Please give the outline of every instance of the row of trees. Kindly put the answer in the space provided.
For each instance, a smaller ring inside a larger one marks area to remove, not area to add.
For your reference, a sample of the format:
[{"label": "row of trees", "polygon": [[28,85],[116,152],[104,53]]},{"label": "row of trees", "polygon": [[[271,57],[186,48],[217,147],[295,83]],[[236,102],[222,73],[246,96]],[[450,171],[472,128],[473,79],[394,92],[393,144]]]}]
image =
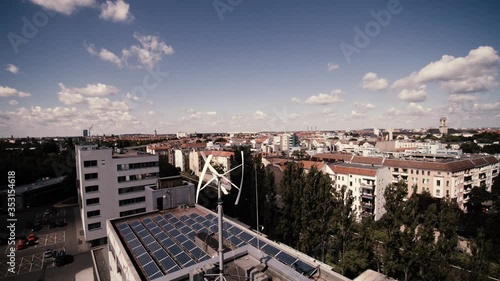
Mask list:
[{"label": "row of trees", "polygon": [[[418,195],[414,192],[408,197],[409,187],[403,182],[388,185],[385,192],[387,212],[380,221],[374,222],[370,217],[358,222],[352,207],[354,199],[347,187],[334,189],[332,178],[313,167],[306,173],[300,163],[288,163],[281,182],[275,184],[273,173],[264,168],[259,158],[252,158],[249,151],[243,147],[236,151],[233,166],[242,162],[239,151],[243,150],[245,154],[245,163],[244,186],[239,206],[234,207],[235,194],[231,193],[232,198],[225,198],[224,210],[230,215],[238,218],[255,229],[257,225],[255,205],[257,201],[259,206],[259,224],[271,239],[287,244],[315,258],[333,266],[337,272],[352,278],[369,268],[402,280],[486,280],[487,276],[493,274],[491,261],[498,262],[493,246],[500,242],[498,238],[500,222],[498,212],[493,212],[478,228],[477,235],[471,237],[468,247],[472,255],[459,252],[457,248],[458,240],[457,231],[461,228],[460,219],[463,215],[454,201],[448,200],[437,201],[432,199],[429,194]],[[231,176],[236,183],[241,179],[241,172],[235,171]],[[500,205],[497,199],[493,209]],[[478,201],[471,197],[470,202]],[[259,192],[256,199],[256,187]]]}]

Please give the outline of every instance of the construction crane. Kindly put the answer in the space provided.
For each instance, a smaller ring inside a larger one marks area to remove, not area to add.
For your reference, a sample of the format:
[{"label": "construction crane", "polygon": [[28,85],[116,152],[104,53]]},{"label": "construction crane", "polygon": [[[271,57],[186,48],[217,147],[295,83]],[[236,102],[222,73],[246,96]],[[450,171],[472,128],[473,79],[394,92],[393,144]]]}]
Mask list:
[{"label": "construction crane", "polygon": [[94,124],[92,124],[88,129],[88,136],[91,137],[91,131],[93,128]]}]

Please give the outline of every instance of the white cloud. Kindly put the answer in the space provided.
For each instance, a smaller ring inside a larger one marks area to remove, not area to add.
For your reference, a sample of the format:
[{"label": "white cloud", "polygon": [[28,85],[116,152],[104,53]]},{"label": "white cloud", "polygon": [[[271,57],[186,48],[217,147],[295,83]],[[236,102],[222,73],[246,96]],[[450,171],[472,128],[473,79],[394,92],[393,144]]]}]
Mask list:
[{"label": "white cloud", "polygon": [[329,94],[325,94],[321,93],[317,95],[314,95],[308,98],[308,99],[304,102],[308,104],[321,105],[325,105],[333,103],[342,101],[342,99],[338,96],[343,92],[339,89],[335,89]]},{"label": "white cloud", "polygon": [[129,59],[134,58],[137,62],[139,67],[147,67],[152,68],[162,59],[164,55],[170,55],[174,53],[174,51],[172,47],[168,45],[157,36],[149,35],[142,35],[135,32],[134,37],[139,43],[139,45],[133,45],[127,48],[122,49],[121,56],[119,56],[112,52],[104,48],[97,52],[94,45],[84,42],[84,45],[88,53],[92,55],[98,55],[101,60],[107,61],[112,63],[121,69],[125,65],[129,65]]},{"label": "white cloud", "polygon": [[0,97],[28,97],[32,95],[28,92],[25,92],[19,91],[16,89],[6,86],[0,86]]},{"label": "white cloud", "polygon": [[292,113],[288,115],[288,117],[287,115],[288,119],[293,120],[297,119],[301,117],[301,115],[297,113]]},{"label": "white cloud", "polygon": [[102,83],[92,84],[87,84],[85,87],[81,88],[67,88],[63,83],[59,83],[60,91],[59,93],[64,92],[64,93],[73,94],[78,94],[86,96],[104,96],[116,94],[118,92],[118,88],[114,87],[115,86],[107,85]]},{"label": "white cloud", "polygon": [[155,113],[155,111],[148,111],[147,114],[150,115],[154,115]]},{"label": "white cloud", "polygon": [[213,116],[217,114],[217,112],[213,111],[209,111],[211,112],[206,112],[207,115]]},{"label": "white cloud", "polygon": [[471,50],[467,56],[455,58],[449,55],[443,55],[441,59],[430,63],[418,71],[412,73],[408,76],[400,79],[393,83],[392,87],[401,89],[408,88],[413,89],[421,85],[432,82],[439,82],[442,88],[446,90],[451,94],[491,91],[497,87],[496,77],[498,73],[498,66],[500,58],[492,47],[486,46],[482,46],[475,49]]},{"label": "white cloud", "polygon": [[356,109],[362,111],[367,111],[376,108],[376,106],[370,103],[361,103],[355,102],[354,105]]},{"label": "white cloud", "polygon": [[38,5],[43,7],[43,8],[61,13],[65,15],[70,15],[76,11],[80,8],[87,7],[91,7],[95,5],[95,0],[31,0],[31,2]]},{"label": "white cloud", "polygon": [[383,78],[379,78],[376,73],[370,72],[366,74],[365,75],[362,79],[361,87],[364,89],[374,91],[378,91],[383,90],[387,88],[389,84],[387,80]]},{"label": "white cloud", "polygon": [[10,105],[14,106],[18,105],[18,101],[14,100],[10,100],[9,103]]},{"label": "white cloud", "polygon": [[260,119],[265,119],[267,117],[267,113],[266,115],[263,111],[257,110],[254,114],[254,118],[257,119],[262,120]]},{"label": "white cloud", "polygon": [[123,68],[122,59],[118,57],[118,56],[106,49],[102,48],[99,53],[98,55],[101,60],[110,62],[120,68]]},{"label": "white cloud", "polygon": [[420,102],[425,101],[427,97],[426,86],[427,85],[421,85],[414,89],[403,89],[399,94],[399,99],[409,102]]},{"label": "white cloud", "polygon": [[354,110],[352,110],[351,113],[351,117],[356,118],[364,117],[365,115],[365,114],[358,112]]},{"label": "white cloud", "polygon": [[486,111],[499,110],[500,108],[500,102],[494,102],[496,103],[492,103],[480,104],[478,103],[474,104],[474,110],[477,111]]},{"label": "white cloud", "polygon": [[117,0],[114,4],[111,0],[101,4],[101,12],[99,17],[105,20],[116,22],[129,22],[133,20],[133,17],[129,11],[130,5],[122,0]]},{"label": "white cloud", "polygon": [[127,99],[132,101],[136,101],[140,99],[138,97],[133,95],[129,92],[127,92],[125,96],[126,98]]},{"label": "white cloud", "polygon": [[291,100],[291,102],[296,103],[300,103],[301,102],[300,99],[296,97],[292,97]]},{"label": "white cloud", "polygon": [[20,69],[16,66],[12,64],[7,64],[5,70],[12,73],[13,74],[19,74]]},{"label": "white cloud", "polygon": [[448,97],[448,101],[453,102],[461,102],[474,101],[478,99],[477,96],[476,96],[472,94],[450,94]]},{"label": "white cloud", "polygon": [[400,110],[395,108],[394,107],[388,110],[387,113],[388,115],[399,116],[422,116],[430,114],[433,111],[429,108],[426,108],[420,104],[419,104],[412,102],[408,104],[404,110]]},{"label": "white cloud", "polygon": [[328,62],[327,69],[330,72],[332,72],[340,68],[339,65],[335,64],[334,64],[330,62],[329,64]]}]

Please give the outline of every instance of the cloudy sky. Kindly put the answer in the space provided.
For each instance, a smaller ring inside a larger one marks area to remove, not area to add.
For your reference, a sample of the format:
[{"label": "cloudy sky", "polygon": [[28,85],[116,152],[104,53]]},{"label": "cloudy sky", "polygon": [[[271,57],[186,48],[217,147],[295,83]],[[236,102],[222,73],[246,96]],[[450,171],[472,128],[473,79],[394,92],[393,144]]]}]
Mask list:
[{"label": "cloudy sky", "polygon": [[500,45],[498,13],[500,5],[499,1],[362,1],[218,0],[211,1],[69,0],[9,0],[0,2],[0,137],[19,136],[79,135],[92,124],[94,134],[154,133],[237,131],[304,130],[310,125],[322,130],[371,128],[422,128],[437,127],[440,116],[446,116],[451,127],[491,127],[500,125],[499,49]]}]

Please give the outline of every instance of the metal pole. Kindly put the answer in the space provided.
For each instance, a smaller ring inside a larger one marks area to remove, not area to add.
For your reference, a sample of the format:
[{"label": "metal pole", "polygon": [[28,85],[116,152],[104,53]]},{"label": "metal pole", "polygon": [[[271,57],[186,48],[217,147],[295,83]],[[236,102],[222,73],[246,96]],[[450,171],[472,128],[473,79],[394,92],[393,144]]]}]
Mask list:
[{"label": "metal pole", "polygon": [[220,281],[224,280],[224,275],[223,270],[224,272],[223,245],[223,230],[222,203],[223,205],[221,194],[221,183],[222,178],[218,176],[218,228],[219,234],[218,232],[219,244],[218,250],[219,254],[219,281]]},{"label": "metal pole", "polygon": [[259,222],[259,208],[258,199],[258,195],[257,172],[257,162],[255,165],[255,179],[256,197],[256,208],[257,216],[256,220],[257,224],[257,247],[260,251],[260,241],[259,227],[260,229]]}]

